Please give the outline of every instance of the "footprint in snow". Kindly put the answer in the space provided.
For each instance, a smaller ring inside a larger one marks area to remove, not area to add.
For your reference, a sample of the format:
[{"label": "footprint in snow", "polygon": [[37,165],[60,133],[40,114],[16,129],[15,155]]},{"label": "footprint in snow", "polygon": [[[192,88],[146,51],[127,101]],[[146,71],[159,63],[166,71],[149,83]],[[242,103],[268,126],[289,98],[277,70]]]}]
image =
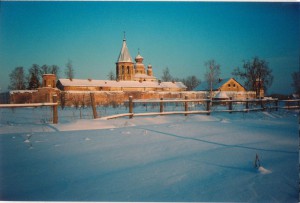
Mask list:
[{"label": "footprint in snow", "polygon": [[30,143],[30,141],[31,140],[28,139],[24,140],[24,143]]},{"label": "footprint in snow", "polygon": [[258,172],[264,175],[267,174],[269,174],[273,172],[269,170],[264,168],[264,167],[260,166],[258,169]]},{"label": "footprint in snow", "polygon": [[221,121],[219,122],[224,123],[230,123],[230,121],[226,119],[221,119]]}]

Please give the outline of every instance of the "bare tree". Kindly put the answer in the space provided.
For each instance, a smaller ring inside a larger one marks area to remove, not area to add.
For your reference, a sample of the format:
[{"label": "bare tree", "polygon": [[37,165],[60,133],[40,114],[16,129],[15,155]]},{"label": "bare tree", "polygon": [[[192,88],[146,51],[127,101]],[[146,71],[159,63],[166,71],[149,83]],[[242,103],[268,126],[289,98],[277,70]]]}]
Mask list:
[{"label": "bare tree", "polygon": [[107,76],[108,79],[111,80],[116,80],[115,73],[114,75],[113,71],[110,71]]},{"label": "bare tree", "polygon": [[55,74],[56,76],[57,77],[58,77],[60,70],[58,66],[57,65],[53,65],[51,66],[50,67],[50,72],[51,74]]},{"label": "bare tree", "polygon": [[267,88],[270,87],[273,81],[272,69],[269,68],[268,63],[264,60],[259,59],[258,57],[253,57],[255,58],[251,61],[244,61],[243,69],[237,68],[232,72],[233,75],[238,77],[243,80],[245,84],[244,84],[247,89],[251,90],[256,92],[256,97],[258,97],[261,89],[262,89],[267,92]]},{"label": "bare tree", "polygon": [[192,91],[194,89],[201,83],[200,79],[199,79],[195,76],[188,76],[188,77],[184,79],[180,79],[177,81],[181,81],[187,88],[187,91]]},{"label": "bare tree", "polygon": [[173,77],[171,75],[168,67],[166,67],[163,71],[162,81],[166,82],[171,81],[172,81]]},{"label": "bare tree", "polygon": [[65,74],[65,75],[68,79],[72,80],[74,77],[74,71],[73,67],[72,62],[70,59],[66,65]]},{"label": "bare tree", "polygon": [[296,72],[293,72],[292,75],[293,83],[291,84],[294,89],[295,89],[295,93],[299,95],[300,97],[300,71]]},{"label": "bare tree", "polygon": [[213,59],[206,62],[205,61],[206,70],[205,77],[205,81],[207,82],[210,92],[210,98],[212,98],[212,92],[214,87],[218,82],[221,71],[220,70],[220,65],[215,62]]},{"label": "bare tree", "polygon": [[9,74],[10,80],[10,85],[8,87],[9,89],[14,90],[25,90],[26,88],[26,82],[24,68],[22,67],[17,67]]},{"label": "bare tree", "polygon": [[48,65],[44,64],[44,65],[40,67],[40,75],[42,76],[44,74],[49,74],[50,72],[50,67]]}]

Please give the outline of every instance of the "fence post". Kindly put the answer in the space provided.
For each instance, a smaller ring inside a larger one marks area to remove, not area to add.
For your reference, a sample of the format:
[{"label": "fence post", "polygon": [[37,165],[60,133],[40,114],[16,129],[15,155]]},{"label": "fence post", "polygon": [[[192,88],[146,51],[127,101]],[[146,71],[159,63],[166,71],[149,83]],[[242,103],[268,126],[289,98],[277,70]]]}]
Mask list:
[{"label": "fence post", "polygon": [[130,119],[133,118],[133,97],[131,96],[129,96],[129,113],[130,113],[129,117]]},{"label": "fence post", "polygon": [[265,109],[263,99],[261,96],[260,100],[262,111],[266,110]]},{"label": "fence post", "polygon": [[98,118],[98,115],[96,110],[95,99],[95,93],[92,93],[91,91],[90,96],[91,102],[93,113],[93,115],[94,119]]},{"label": "fence post", "polygon": [[163,102],[163,98],[160,98],[161,102],[160,103],[160,112],[161,114],[164,110],[164,106],[162,100]]},{"label": "fence post", "polygon": [[[185,110],[187,113],[188,109],[188,103],[189,102],[185,101]],[[188,98],[188,96],[185,96],[185,100],[189,99]],[[184,115],[187,116],[187,114]]]},{"label": "fence post", "polygon": [[210,115],[210,112],[211,100],[208,98],[207,97],[206,106],[207,115]]},{"label": "fence post", "polygon": [[58,108],[57,99],[57,95],[56,94],[52,96],[53,103],[56,103],[56,105],[53,105],[53,124],[57,124],[58,122]]},{"label": "fence post", "polygon": [[250,99],[246,98],[246,111],[248,114],[249,108],[249,101],[248,100]]},{"label": "fence post", "polygon": [[228,98],[230,99],[229,104],[229,113],[232,113],[232,97]]},{"label": "fence post", "polygon": [[278,111],[278,99],[275,99],[275,110]]}]

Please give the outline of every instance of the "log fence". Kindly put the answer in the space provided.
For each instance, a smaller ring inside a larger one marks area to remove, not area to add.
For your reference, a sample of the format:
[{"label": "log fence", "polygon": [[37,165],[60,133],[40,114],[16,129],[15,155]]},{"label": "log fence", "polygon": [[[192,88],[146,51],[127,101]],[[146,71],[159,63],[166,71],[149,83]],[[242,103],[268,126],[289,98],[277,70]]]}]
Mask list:
[{"label": "log fence", "polygon": [[[247,113],[251,111],[260,111],[273,110],[277,111],[280,109],[300,109],[300,99],[287,100],[269,99],[248,99],[240,100],[231,98],[224,100],[198,99],[189,99],[186,95],[184,99],[165,99],[161,98],[158,100],[134,100],[131,95],[126,103],[125,101],[126,110],[128,106],[128,113],[124,113],[103,117],[100,119],[112,119],[122,117],[127,117],[132,118],[138,116],[170,115],[178,115],[201,114],[211,115],[211,113],[226,112],[230,113],[237,112],[242,112]],[[0,104],[0,108],[13,108],[40,107],[47,106],[52,107],[53,116],[52,120],[54,124],[58,123],[58,107],[57,96],[53,94],[52,101],[54,102],[42,103],[14,104]],[[159,110],[155,112],[134,112],[134,106],[141,104],[145,105],[147,110],[147,104],[154,104],[159,106]],[[94,119],[99,118],[96,108],[95,95],[91,92],[90,97],[92,106],[93,116]],[[180,103],[181,106],[181,110],[177,110],[169,111],[166,107],[167,103],[173,104],[173,109],[177,108]],[[191,108],[197,103],[202,109],[195,110]],[[234,106],[236,104],[242,104],[243,108],[241,109],[235,109]],[[221,105],[222,109],[218,109]]]},{"label": "log fence", "polygon": [[39,103],[35,103],[17,104],[0,104],[0,108],[12,108],[10,109],[19,108],[37,107],[42,107],[47,106],[52,107],[52,113],[53,111],[52,120],[53,124],[57,124],[58,122],[58,108],[57,95],[53,95],[52,100],[54,102]]},{"label": "log fence", "polygon": [[[273,110],[278,111],[278,109],[300,109],[300,99],[290,100],[266,99],[256,99],[234,100],[232,98],[225,100],[198,99],[190,99],[186,96],[184,99],[174,100],[160,98],[159,100],[133,100],[133,96],[130,96],[128,101],[129,111],[128,113],[109,116],[102,119],[111,119],[121,117],[129,116],[129,118],[133,118],[135,116],[143,116],[164,115],[168,115],[183,114],[186,116],[190,114],[204,114],[209,115],[213,112],[227,112],[231,113],[236,112],[243,112],[247,113],[251,111],[258,111]],[[140,103],[158,103],[160,108],[159,112],[141,113],[134,113],[134,104],[138,104]],[[164,111],[164,103],[182,103],[184,107],[184,111]],[[205,104],[206,107],[205,110],[189,110],[189,103],[198,103]],[[211,107],[214,105],[219,105],[224,104],[229,107],[227,109],[217,110],[213,110]],[[233,104],[240,103],[245,103],[245,108],[234,111]],[[250,108],[250,104],[256,105],[256,108]],[[286,104],[283,106],[279,106],[280,102]]]}]

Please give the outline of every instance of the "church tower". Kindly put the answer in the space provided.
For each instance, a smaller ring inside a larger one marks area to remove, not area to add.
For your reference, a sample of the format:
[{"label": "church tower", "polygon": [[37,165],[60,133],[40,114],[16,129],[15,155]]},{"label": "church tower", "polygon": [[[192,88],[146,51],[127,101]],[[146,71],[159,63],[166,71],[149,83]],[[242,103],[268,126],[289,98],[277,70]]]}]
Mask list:
[{"label": "church tower", "polygon": [[135,59],[136,62],[135,67],[135,73],[138,74],[145,74],[145,68],[143,62],[143,58],[140,54],[138,50],[138,54]]},{"label": "church tower", "polygon": [[153,77],[152,65],[150,64],[149,63],[147,71],[147,75]]},{"label": "church tower", "polygon": [[118,59],[116,63],[116,76],[117,80],[133,80],[133,78],[135,74],[134,68],[134,64],[130,55],[126,42],[125,33],[124,34],[123,44],[118,58]]}]

